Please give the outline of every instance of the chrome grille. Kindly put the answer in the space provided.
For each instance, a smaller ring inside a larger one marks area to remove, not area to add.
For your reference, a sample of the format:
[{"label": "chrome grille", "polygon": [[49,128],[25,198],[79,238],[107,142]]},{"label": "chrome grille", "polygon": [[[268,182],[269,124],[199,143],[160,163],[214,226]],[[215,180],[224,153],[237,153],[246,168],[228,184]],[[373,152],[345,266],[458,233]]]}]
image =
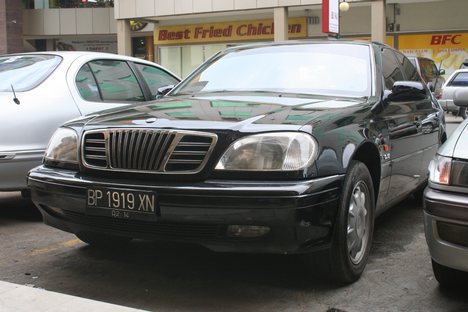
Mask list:
[{"label": "chrome grille", "polygon": [[200,132],[173,130],[139,129],[109,129],[107,130],[94,130],[86,132],[83,137],[82,151],[84,167],[96,169],[129,172],[172,173],[195,173],[201,171],[208,160],[217,139],[215,134]]}]

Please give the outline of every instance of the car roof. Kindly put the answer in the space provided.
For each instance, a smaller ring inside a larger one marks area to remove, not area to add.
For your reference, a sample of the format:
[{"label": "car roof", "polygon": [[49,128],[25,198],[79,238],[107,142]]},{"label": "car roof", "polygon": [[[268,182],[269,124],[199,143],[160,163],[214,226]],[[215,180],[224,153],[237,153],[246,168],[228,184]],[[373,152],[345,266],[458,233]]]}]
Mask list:
[{"label": "car roof", "polygon": [[135,62],[152,66],[157,67],[163,70],[179,80],[180,81],[180,77],[172,72],[168,69],[154,62],[149,61],[142,59],[134,57],[111,53],[100,52],[86,51],[38,51],[36,52],[14,53],[10,54],[6,54],[0,55],[0,57],[16,56],[29,55],[53,55],[61,57],[65,60],[72,62],[77,59],[81,57],[85,57],[89,59],[115,59]]},{"label": "car roof", "polygon": [[65,59],[71,60],[76,59],[83,56],[90,56],[94,58],[115,58],[130,61],[144,63],[154,65],[161,67],[160,65],[146,60],[134,57],[122,55],[111,53],[100,52],[84,51],[39,51],[35,52],[16,53],[8,54],[4,54],[0,55],[0,57],[6,57],[16,55],[14,56],[29,55],[54,55],[59,56]]},{"label": "car roof", "polygon": [[259,43],[247,44],[231,47],[222,51],[229,52],[250,49],[269,47],[280,46],[294,45],[315,44],[343,44],[364,45],[371,46],[373,45],[386,46],[392,49],[395,49],[389,46],[376,42],[367,41],[359,40],[331,40],[309,39],[304,39],[300,40],[292,40],[273,42]]}]

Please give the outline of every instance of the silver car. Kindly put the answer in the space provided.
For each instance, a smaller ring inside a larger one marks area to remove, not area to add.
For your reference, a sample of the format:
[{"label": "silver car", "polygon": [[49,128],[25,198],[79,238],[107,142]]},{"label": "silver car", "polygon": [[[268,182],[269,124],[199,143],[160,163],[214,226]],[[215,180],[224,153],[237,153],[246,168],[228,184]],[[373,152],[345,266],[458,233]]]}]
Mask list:
[{"label": "silver car", "polygon": [[[468,270],[468,119],[465,120],[439,149],[435,158],[431,161],[429,169],[430,174],[428,186],[424,194],[424,218],[426,238],[432,260],[434,275],[442,286],[452,286],[465,285],[468,280]],[[455,91],[454,100],[457,105],[468,107],[468,88]]]},{"label": "silver car", "polygon": [[461,108],[454,104],[453,97],[456,90],[463,88],[468,88],[468,68],[466,69],[459,69],[452,73],[452,74],[446,81],[442,89],[442,95],[440,100],[439,98],[439,102],[445,111],[450,112],[454,114],[459,114],[464,120],[468,116],[468,112],[467,108]]},{"label": "silver car", "polygon": [[154,63],[135,58],[106,53],[84,52],[37,52],[11,55],[0,55],[0,191],[26,190],[26,173],[32,168],[40,164],[49,139],[58,126],[71,119],[99,111],[156,98],[159,89],[180,82],[178,77]]}]

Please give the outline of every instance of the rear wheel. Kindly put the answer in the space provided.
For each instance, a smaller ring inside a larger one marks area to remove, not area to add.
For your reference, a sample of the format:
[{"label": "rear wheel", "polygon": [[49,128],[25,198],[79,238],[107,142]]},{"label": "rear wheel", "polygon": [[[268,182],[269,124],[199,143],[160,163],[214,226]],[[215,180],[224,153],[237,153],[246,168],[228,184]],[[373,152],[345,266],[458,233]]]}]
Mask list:
[{"label": "rear wheel", "polygon": [[460,116],[464,119],[466,119],[468,115],[468,107],[461,107],[459,113]]},{"label": "rear wheel", "polygon": [[128,244],[133,238],[118,236],[110,235],[93,232],[80,232],[75,234],[80,240],[88,244],[93,246],[104,247],[116,247]]}]

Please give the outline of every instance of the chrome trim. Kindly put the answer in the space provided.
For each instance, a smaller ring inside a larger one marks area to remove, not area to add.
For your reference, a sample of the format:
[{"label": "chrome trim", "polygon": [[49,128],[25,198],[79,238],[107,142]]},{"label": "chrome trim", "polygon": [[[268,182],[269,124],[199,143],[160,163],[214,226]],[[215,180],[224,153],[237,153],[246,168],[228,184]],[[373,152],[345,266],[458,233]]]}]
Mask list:
[{"label": "chrome trim", "polygon": [[[205,132],[180,130],[176,130],[145,128],[111,128],[107,129],[98,129],[85,131],[81,140],[81,161],[84,167],[96,170],[119,172],[162,174],[196,174],[202,170],[210,158],[218,138],[216,134]],[[175,171],[166,169],[168,165],[181,164],[197,165],[195,164],[200,163],[196,169]],[[181,142],[185,136],[205,137],[211,139],[211,143],[197,142]],[[199,161],[191,159],[173,159],[172,156],[204,156],[203,159]],[[176,148],[185,148],[196,147],[207,148],[206,153],[202,151],[180,151]],[[98,166],[89,163],[86,159],[93,159],[106,161],[106,166]],[[95,133],[102,134],[105,140],[93,139],[86,139],[87,136]],[[104,144],[104,147],[85,147],[85,143]],[[86,153],[88,151],[101,152],[106,156],[98,155],[90,155]],[[120,169],[124,166],[137,168],[139,169]],[[142,146],[142,148],[138,153],[136,146]],[[153,170],[146,170],[142,168],[153,168]],[[167,151],[164,153],[159,153],[159,151]]]}]

